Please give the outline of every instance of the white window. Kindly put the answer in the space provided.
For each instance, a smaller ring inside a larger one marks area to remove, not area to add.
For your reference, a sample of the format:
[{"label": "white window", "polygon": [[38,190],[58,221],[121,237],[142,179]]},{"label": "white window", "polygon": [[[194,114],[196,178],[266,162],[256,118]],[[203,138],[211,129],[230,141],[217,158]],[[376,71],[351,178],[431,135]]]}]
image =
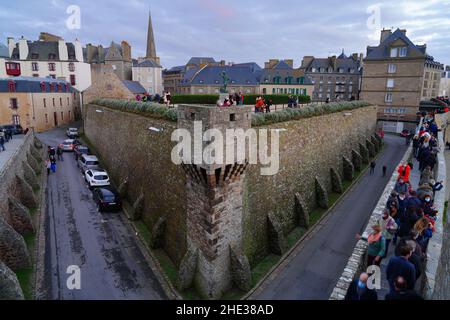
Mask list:
[{"label": "white window", "polygon": [[399,56],[402,57],[406,57],[407,55],[407,47],[401,47],[399,51]]},{"label": "white window", "polygon": [[393,97],[392,93],[386,93],[385,100],[385,102],[391,102],[393,101]]},{"label": "white window", "polygon": [[396,73],[396,65],[394,64],[389,64],[388,69],[388,73]]},{"label": "white window", "polygon": [[323,97],[322,93],[319,93],[319,98],[322,98]]},{"label": "white window", "polygon": [[391,57],[393,58],[398,56],[398,48],[391,48],[390,54],[390,58]]},{"label": "white window", "polygon": [[112,65],[112,69],[115,70],[117,69],[117,66],[116,65]]},{"label": "white window", "polygon": [[387,88],[393,88],[394,86],[394,79],[388,79],[387,82]]},{"label": "white window", "polygon": [[205,91],[202,89],[198,89],[199,94],[200,93],[203,93]]},{"label": "white window", "polygon": [[316,72],[316,68],[312,68],[313,69],[311,70],[314,74]]}]

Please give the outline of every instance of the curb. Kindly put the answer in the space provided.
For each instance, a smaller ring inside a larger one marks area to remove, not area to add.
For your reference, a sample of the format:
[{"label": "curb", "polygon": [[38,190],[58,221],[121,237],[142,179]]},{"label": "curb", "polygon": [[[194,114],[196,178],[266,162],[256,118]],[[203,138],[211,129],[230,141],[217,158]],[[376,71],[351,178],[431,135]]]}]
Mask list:
[{"label": "curb", "polygon": [[[46,296],[47,289],[45,287],[45,263],[46,241],[45,227],[46,223],[46,207],[47,201],[46,196],[47,182],[47,178],[46,173],[43,167],[41,175],[41,187],[39,196],[40,202],[39,211],[35,214],[39,215],[39,221],[36,232],[34,259],[35,263],[33,293],[33,300],[39,300]],[[45,144],[41,142],[43,146],[43,150],[45,150]],[[45,156],[41,154],[44,159]]]},{"label": "curb", "polygon": [[167,296],[170,300],[183,300],[182,296],[179,293],[172,284],[168,277],[166,275],[157,258],[153,253],[146,243],[144,238],[140,234],[138,229],[135,226],[131,219],[131,217],[124,205],[122,211],[123,211],[127,219],[123,219],[132,229],[134,233],[138,240],[137,243],[145,259],[154,273],[157,279],[164,291]]},{"label": "curb", "polygon": [[[365,169],[361,172],[358,178],[353,181],[347,189],[337,199],[333,205],[329,207],[319,220],[309,229],[305,233],[280,259],[269,271],[247,294],[243,296],[240,300],[245,300],[250,299],[251,301],[251,296],[257,292],[262,290],[264,286],[265,286],[275,279],[276,275],[276,271],[281,267],[283,268],[297,255],[292,255],[294,251],[302,249],[300,246],[304,241],[310,238],[320,230],[322,226],[322,222],[329,217],[331,212],[341,201],[348,193],[353,190],[355,186],[359,183],[364,175],[369,169],[371,165],[367,165]],[[383,151],[385,144],[383,139],[383,144],[381,149],[375,157],[369,160],[370,161],[377,160],[381,155]],[[265,282],[270,278],[269,282]]]}]

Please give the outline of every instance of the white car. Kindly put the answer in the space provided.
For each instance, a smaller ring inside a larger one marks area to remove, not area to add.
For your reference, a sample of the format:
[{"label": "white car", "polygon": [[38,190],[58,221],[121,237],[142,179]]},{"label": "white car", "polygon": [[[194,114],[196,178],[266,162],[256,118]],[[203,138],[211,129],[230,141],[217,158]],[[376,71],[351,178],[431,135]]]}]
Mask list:
[{"label": "white car", "polygon": [[109,186],[110,184],[110,180],[108,175],[106,171],[101,169],[96,170],[90,169],[85,171],[85,179],[90,189],[91,188]]},{"label": "white car", "polygon": [[72,152],[74,150],[75,144],[75,140],[73,139],[68,139],[66,140],[65,140],[59,145],[60,147],[63,151],[67,151]]},{"label": "white car", "polygon": [[74,138],[78,138],[79,136],[78,129],[76,128],[68,128],[66,132],[67,136],[72,139]]}]

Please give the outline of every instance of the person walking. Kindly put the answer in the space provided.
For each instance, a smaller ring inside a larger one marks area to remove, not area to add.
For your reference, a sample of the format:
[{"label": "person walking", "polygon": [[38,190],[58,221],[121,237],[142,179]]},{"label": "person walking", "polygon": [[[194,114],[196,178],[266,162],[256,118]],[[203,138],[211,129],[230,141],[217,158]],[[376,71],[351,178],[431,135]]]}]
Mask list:
[{"label": "person walking", "polygon": [[394,256],[390,259],[386,269],[386,274],[388,282],[389,282],[390,292],[395,292],[395,279],[400,276],[404,278],[407,284],[407,290],[413,290],[415,286],[416,278],[416,271],[414,265],[408,261],[412,253],[412,247],[406,244],[399,248],[399,252],[400,256]]},{"label": "person walking", "polygon": [[50,160],[51,164],[51,169],[53,173],[56,173],[56,161],[54,157]]},{"label": "person walking", "polygon": [[381,226],[382,234],[385,239],[385,253],[383,257],[384,258],[386,258],[388,254],[389,246],[393,238],[397,231],[398,227],[394,219],[390,216],[389,211],[385,209],[383,212],[382,216],[377,223]]},{"label": "person walking", "polygon": [[46,160],[45,165],[45,166],[47,170],[47,175],[50,175],[51,171],[51,164],[50,160]]},{"label": "person walking", "polygon": [[377,292],[373,289],[368,289],[367,283],[369,276],[367,273],[363,272],[358,279],[354,280],[350,285],[344,300],[358,301],[363,300],[378,300]]},{"label": "person walking", "polygon": [[4,148],[5,140],[4,135],[0,135],[0,147],[1,151],[5,151],[5,146]]},{"label": "person walking", "polygon": [[272,102],[272,98],[271,100],[270,98],[266,104],[265,109],[266,113],[270,113],[271,112],[271,108],[273,104]]},{"label": "person walking", "polygon": [[63,158],[63,153],[62,149],[58,146],[56,151],[58,160],[60,161],[64,161]]},{"label": "person walking", "polygon": [[381,176],[386,177],[387,171],[387,167],[385,164],[382,169],[383,173],[383,175]]},{"label": "person walking", "polygon": [[373,225],[372,227],[373,231],[367,238],[357,234],[355,239],[360,240],[367,241],[369,245],[368,246],[368,255],[367,266],[374,265],[379,266],[383,257],[385,256],[386,246],[386,242],[384,237],[381,232],[382,230],[380,225]]},{"label": "person walking", "polygon": [[370,175],[373,175],[375,172],[376,162],[374,161],[373,160],[370,164]]}]

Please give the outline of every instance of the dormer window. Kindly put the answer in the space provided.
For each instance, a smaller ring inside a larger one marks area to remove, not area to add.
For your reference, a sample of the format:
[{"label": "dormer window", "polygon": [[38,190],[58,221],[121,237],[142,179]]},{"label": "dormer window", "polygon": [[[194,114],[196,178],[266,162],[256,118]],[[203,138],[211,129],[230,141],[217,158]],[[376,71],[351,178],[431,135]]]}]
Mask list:
[{"label": "dormer window", "polygon": [[326,71],[325,70],[324,68],[320,68],[320,72],[322,73]]},{"label": "dormer window", "polygon": [[40,59],[39,58],[39,54],[37,53],[32,53],[31,55],[31,59],[34,60]]},{"label": "dormer window", "polygon": [[328,70],[329,73],[332,73],[333,72],[333,68],[331,67],[329,67]]},{"label": "dormer window", "polygon": [[52,53],[49,53],[48,58],[50,60],[56,60],[56,54]]},{"label": "dormer window", "polygon": [[407,55],[407,47],[401,47],[399,50],[399,57],[406,57]]},{"label": "dormer window", "polygon": [[316,69],[316,68],[313,67],[311,70],[314,74],[317,70]]}]

